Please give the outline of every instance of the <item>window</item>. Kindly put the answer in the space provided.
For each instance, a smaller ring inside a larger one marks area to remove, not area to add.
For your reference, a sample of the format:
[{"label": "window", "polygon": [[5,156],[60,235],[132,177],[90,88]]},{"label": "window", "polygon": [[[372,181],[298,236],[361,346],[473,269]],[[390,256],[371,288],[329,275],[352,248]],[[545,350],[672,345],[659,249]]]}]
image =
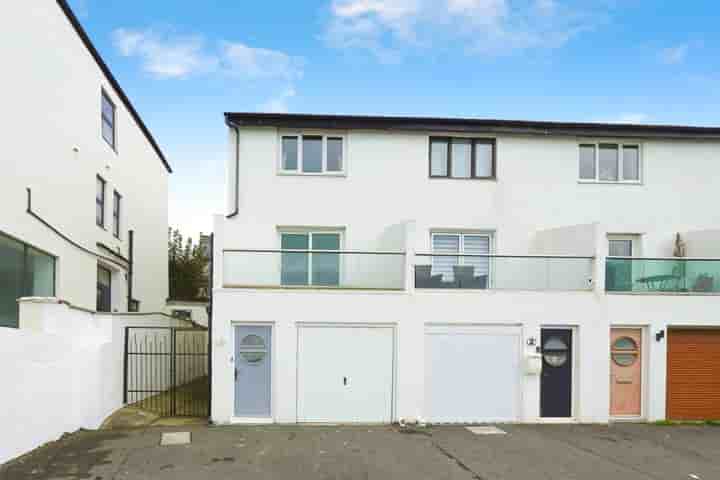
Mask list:
[{"label": "window", "polygon": [[637,360],[639,356],[639,349],[637,343],[631,337],[620,337],[613,343],[611,353],[612,360],[619,366],[624,367],[632,366]]},{"label": "window", "polygon": [[122,198],[120,194],[116,191],[114,191],[113,200],[113,234],[116,238],[120,239],[120,232],[121,224],[120,226],[121,212],[121,202]]},{"label": "window", "polygon": [[115,150],[116,148],[116,131],[115,127],[116,113],[116,108],[114,104],[110,99],[106,92],[102,90],[101,99],[101,115],[102,135],[106,142]]},{"label": "window", "polygon": [[338,136],[312,135],[281,135],[281,151],[280,170],[285,173],[308,174],[338,174],[343,173],[345,160],[344,155],[344,137]]},{"label": "window", "polygon": [[609,239],[609,256],[620,257],[632,257],[633,251],[633,243],[631,239]]},{"label": "window", "polygon": [[[431,275],[442,275],[442,282],[461,282],[460,288],[487,288],[489,281],[490,264],[489,257],[492,245],[492,238],[490,234],[467,233],[433,233],[432,238],[432,244],[433,254],[440,254],[433,257]],[[481,255],[476,257],[463,255]],[[460,254],[455,257],[451,254]]]},{"label": "window", "polygon": [[112,303],[111,298],[112,272],[108,269],[102,266],[98,265],[97,270],[97,289],[96,310],[99,312],[111,312]]},{"label": "window", "polygon": [[483,139],[430,137],[430,177],[491,179],[495,177],[495,170],[496,144],[494,139]]},{"label": "window", "polygon": [[[610,261],[606,263],[606,290],[615,291],[631,291],[633,283],[633,264],[632,260],[623,260],[619,259],[614,261]],[[608,236],[608,256],[613,257],[631,257],[639,255],[639,235],[621,235],[617,234]]]},{"label": "window", "polygon": [[[312,285],[323,286],[339,286],[340,280],[340,255],[336,253],[298,252],[283,252],[281,262],[281,284],[292,286]],[[341,233],[329,232],[286,232],[281,234],[281,250],[321,250],[336,251],[340,250]]]},{"label": "window", "polygon": [[104,228],[105,224],[105,195],[106,183],[104,179],[97,175],[96,180],[96,224],[99,226]]},{"label": "window", "polygon": [[0,233],[0,327],[18,328],[19,307],[17,302],[18,298],[29,296],[51,297],[55,295],[55,258],[28,245]]},{"label": "window", "polygon": [[611,143],[588,143],[579,145],[579,179],[584,182],[634,183],[639,183],[641,176],[640,146],[634,145]]}]

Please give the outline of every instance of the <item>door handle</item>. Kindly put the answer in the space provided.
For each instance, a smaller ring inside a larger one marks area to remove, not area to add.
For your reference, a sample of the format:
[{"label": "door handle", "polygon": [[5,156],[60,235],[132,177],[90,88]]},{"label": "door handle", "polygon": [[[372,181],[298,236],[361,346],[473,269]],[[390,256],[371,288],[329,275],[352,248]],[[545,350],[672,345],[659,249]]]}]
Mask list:
[{"label": "door handle", "polygon": [[347,377],[343,377],[343,385],[346,386],[347,386]]},{"label": "door handle", "polygon": [[237,383],[238,374],[238,371],[237,366],[234,370],[234,379]]}]

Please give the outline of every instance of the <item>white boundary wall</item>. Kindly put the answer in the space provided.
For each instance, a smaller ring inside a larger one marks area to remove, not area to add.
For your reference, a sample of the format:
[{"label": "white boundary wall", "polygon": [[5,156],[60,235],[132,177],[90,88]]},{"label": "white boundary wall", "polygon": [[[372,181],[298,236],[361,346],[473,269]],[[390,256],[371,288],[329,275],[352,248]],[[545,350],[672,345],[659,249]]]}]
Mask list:
[{"label": "white boundary wall", "polygon": [[190,326],[186,323],[160,314],[97,314],[73,308],[53,298],[20,299],[20,329],[0,328],[0,377],[3,387],[0,397],[0,464],[79,428],[97,429],[109,415],[122,406],[123,394],[123,366],[124,328],[128,326]]}]

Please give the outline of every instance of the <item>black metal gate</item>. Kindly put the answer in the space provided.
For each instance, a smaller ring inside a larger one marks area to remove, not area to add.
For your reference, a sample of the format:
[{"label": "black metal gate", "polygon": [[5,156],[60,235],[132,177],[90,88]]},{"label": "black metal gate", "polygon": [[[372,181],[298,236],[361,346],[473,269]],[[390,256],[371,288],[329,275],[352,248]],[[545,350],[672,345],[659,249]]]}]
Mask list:
[{"label": "black metal gate", "polygon": [[126,327],[125,336],[124,369],[124,404],[150,411],[164,417],[179,416],[208,417],[210,406],[209,360],[208,351],[208,330],[198,328],[155,327]]}]

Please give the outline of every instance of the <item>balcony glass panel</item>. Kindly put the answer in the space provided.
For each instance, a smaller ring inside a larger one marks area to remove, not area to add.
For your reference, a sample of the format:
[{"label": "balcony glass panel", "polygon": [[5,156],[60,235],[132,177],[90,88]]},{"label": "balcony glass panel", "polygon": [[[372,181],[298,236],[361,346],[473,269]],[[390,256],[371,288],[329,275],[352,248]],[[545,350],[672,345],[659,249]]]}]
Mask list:
[{"label": "balcony glass panel", "polygon": [[[224,250],[223,267],[223,282],[225,287],[274,288],[326,288],[349,289],[405,289],[405,254],[401,252],[359,252],[330,249],[339,245],[337,235],[333,234],[313,234],[315,249],[247,250]],[[286,244],[285,239],[290,236],[283,235],[283,248]],[[288,242],[292,243],[293,239],[288,238]],[[297,237],[296,241],[300,243],[301,239]]]},{"label": "balcony glass panel", "polygon": [[[590,290],[592,286],[592,269],[593,259],[589,257],[506,256],[500,255],[479,255],[457,254],[449,255],[427,254],[417,254],[415,264],[415,289],[478,289],[535,290]],[[437,261],[441,256],[444,261]],[[442,270],[437,269],[442,264]],[[453,271],[450,276],[447,271]]]},{"label": "balcony glass panel", "polygon": [[657,259],[637,258],[606,258],[606,291],[624,292],[716,293],[720,292],[720,259],[704,259],[676,258]]}]

